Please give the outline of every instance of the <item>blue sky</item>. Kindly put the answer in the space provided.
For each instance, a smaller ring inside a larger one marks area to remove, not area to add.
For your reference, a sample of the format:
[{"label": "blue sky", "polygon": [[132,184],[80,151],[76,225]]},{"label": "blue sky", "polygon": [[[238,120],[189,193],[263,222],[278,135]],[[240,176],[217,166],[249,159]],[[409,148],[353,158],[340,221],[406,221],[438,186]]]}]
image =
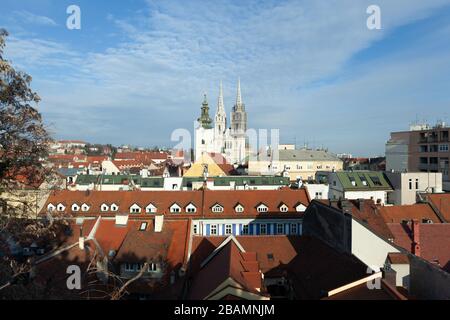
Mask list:
[{"label": "blue sky", "polygon": [[[175,128],[186,128],[192,130],[199,113],[203,92],[207,92],[213,114],[216,108],[219,80],[223,81],[226,108],[229,113],[234,102],[237,78],[240,77],[251,128],[280,128],[281,142],[324,146],[335,152],[347,152],[361,156],[375,156],[384,153],[384,144],[391,131],[406,130],[411,122],[417,119],[434,123],[438,120],[450,121],[450,0],[409,0],[263,1],[207,0],[203,1],[143,0],[116,1],[2,0],[1,26],[10,32],[6,54],[15,66],[33,75],[33,87],[43,99],[39,107],[51,132],[58,138],[82,139],[93,142],[147,146],[171,146],[170,135]],[[66,25],[66,7],[75,3],[81,8],[82,30],[67,30]],[[381,7],[382,30],[369,30],[366,26],[366,9],[372,3]]]}]

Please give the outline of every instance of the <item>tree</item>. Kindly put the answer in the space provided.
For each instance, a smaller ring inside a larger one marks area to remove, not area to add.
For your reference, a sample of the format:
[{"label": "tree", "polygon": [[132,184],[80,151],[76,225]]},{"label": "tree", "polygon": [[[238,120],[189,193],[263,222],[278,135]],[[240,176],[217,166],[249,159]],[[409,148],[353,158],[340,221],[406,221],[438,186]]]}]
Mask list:
[{"label": "tree", "polygon": [[[47,179],[52,179],[52,169],[44,165],[44,160],[48,153],[48,149],[51,139],[43,123],[41,115],[36,107],[41,98],[30,87],[32,77],[23,72],[15,70],[9,61],[4,56],[5,41],[8,34],[5,29],[0,29],[0,197],[0,251],[12,241],[18,242],[25,241],[29,243],[41,239],[47,239],[51,242],[58,230],[65,222],[52,219],[38,219],[24,199],[22,207],[9,205],[8,198],[24,185],[35,186]],[[28,273],[31,267],[32,262],[10,254],[0,259],[0,296],[5,296],[5,290],[20,292],[19,287],[13,286]],[[34,218],[30,219],[31,214]]]},{"label": "tree", "polygon": [[6,190],[13,188],[17,185],[17,176],[28,183],[33,184],[37,179],[41,179],[42,174],[38,174],[44,169],[41,160],[45,158],[48,153],[48,147],[51,140],[44,126],[41,115],[36,108],[37,104],[40,100],[39,96],[30,87],[32,77],[23,72],[16,70],[4,56],[5,40],[8,35],[5,29],[0,29],[0,192]]}]

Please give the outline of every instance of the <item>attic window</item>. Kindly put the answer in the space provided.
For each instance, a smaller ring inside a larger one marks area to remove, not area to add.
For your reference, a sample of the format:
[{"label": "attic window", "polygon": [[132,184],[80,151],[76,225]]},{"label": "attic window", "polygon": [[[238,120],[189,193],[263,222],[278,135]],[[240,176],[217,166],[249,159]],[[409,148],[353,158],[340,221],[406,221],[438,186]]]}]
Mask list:
[{"label": "attic window", "polygon": [[142,222],[139,229],[141,231],[145,231],[147,228],[148,223],[146,222]]},{"label": "attic window", "polygon": [[81,210],[84,212],[89,211],[90,207],[86,204],[84,204],[81,206]]},{"label": "attic window", "polygon": [[287,205],[285,204],[284,204],[280,206],[280,212],[288,212],[289,209]]},{"label": "attic window", "polygon": [[261,205],[257,207],[257,212],[261,213],[268,212],[268,207],[266,205],[262,204]]},{"label": "attic window", "polygon": [[79,211],[80,207],[76,204],[73,204],[72,207],[72,211],[76,212]]},{"label": "attic window", "polygon": [[212,211],[212,212],[216,213],[220,213],[224,211],[224,209],[221,205],[217,204],[213,206]]},{"label": "attic window", "polygon": [[109,208],[108,205],[104,204],[102,204],[101,209],[102,212],[108,211]]},{"label": "attic window", "polygon": [[192,203],[190,204],[186,207],[186,212],[190,213],[194,213],[196,212],[196,208]]},{"label": "attic window", "polygon": [[244,207],[242,205],[238,205],[235,207],[235,211],[238,213],[242,213],[244,211]]},{"label": "attic window", "polygon": [[379,178],[380,177],[374,176],[372,176],[370,177],[374,184],[374,185],[378,186],[382,186],[382,184]]},{"label": "attic window", "polygon": [[110,211],[116,212],[114,211],[118,211],[118,206],[116,204],[112,204],[110,209],[112,210]]},{"label": "attic window", "polygon": [[269,253],[268,252],[267,257],[269,261],[274,261],[274,257],[273,253]]}]

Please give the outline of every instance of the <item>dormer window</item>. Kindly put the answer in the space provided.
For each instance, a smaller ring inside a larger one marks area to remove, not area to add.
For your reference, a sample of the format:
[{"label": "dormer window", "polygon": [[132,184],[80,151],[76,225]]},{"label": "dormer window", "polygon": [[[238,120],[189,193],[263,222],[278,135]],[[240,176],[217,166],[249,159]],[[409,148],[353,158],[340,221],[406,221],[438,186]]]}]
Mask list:
[{"label": "dormer window", "polygon": [[279,208],[280,212],[287,212],[289,211],[289,207],[285,204],[282,204]]},{"label": "dormer window", "polygon": [[101,207],[101,211],[104,212],[108,211],[109,210],[109,206],[106,204],[102,204]]},{"label": "dormer window", "polygon": [[240,204],[239,204],[235,206],[235,212],[238,213],[243,213],[244,211],[244,207]]},{"label": "dormer window", "polygon": [[177,204],[176,203],[174,204],[170,207],[170,212],[173,213],[180,213],[181,211],[181,207]]},{"label": "dormer window", "polygon": [[47,210],[50,212],[54,211],[56,207],[52,204],[50,203],[49,205],[48,203]]},{"label": "dormer window", "polygon": [[113,211],[114,212],[118,211],[119,207],[115,204],[112,204],[110,208],[112,212]]},{"label": "dormer window", "polygon": [[266,205],[262,204],[260,204],[257,208],[257,212],[259,213],[263,213],[268,212],[268,207]]},{"label": "dormer window", "polygon": [[130,207],[130,213],[139,213],[141,212],[141,208],[138,206],[140,205],[134,204]]},{"label": "dormer window", "polygon": [[222,213],[224,210],[223,206],[222,206],[219,204],[215,204],[212,208],[212,212],[215,213]]},{"label": "dormer window", "polygon": [[302,212],[306,211],[306,206],[301,203],[299,203],[296,207],[296,211],[298,212]]},{"label": "dormer window", "polygon": [[82,203],[81,209],[84,213],[85,212],[89,211],[90,207],[90,206],[85,203],[83,205]]},{"label": "dormer window", "polygon": [[150,203],[146,208],[146,213],[156,213],[157,211],[156,205],[155,207],[154,205]]},{"label": "dormer window", "polygon": [[80,206],[79,205],[74,203],[71,208],[73,212],[76,212],[80,210]]},{"label": "dormer window", "polygon": [[62,212],[60,211],[64,211],[66,207],[61,203],[57,205],[57,211]]},{"label": "dormer window", "polygon": [[195,206],[191,203],[186,207],[186,212],[189,213],[195,213],[197,210]]}]

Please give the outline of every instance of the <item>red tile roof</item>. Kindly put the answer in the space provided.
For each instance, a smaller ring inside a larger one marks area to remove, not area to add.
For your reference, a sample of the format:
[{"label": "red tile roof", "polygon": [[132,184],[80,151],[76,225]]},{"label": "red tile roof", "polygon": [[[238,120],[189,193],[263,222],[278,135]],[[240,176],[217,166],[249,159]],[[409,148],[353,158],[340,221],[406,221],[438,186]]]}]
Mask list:
[{"label": "red tile roof", "polygon": [[373,200],[363,200],[357,200],[334,201],[324,200],[319,200],[318,202],[332,207],[337,209],[342,210],[349,209],[348,213],[352,214],[353,217],[368,227],[374,232],[379,235],[387,239],[392,238],[392,234],[387,226],[383,216],[381,215],[380,210],[380,206],[376,206]]},{"label": "red tile roof", "polygon": [[430,194],[426,195],[427,197],[434,205],[440,212],[447,222],[450,223],[450,193],[442,193],[440,194]]},{"label": "red tile roof", "polygon": [[[240,236],[236,238],[246,251],[256,253],[260,268],[266,278],[284,276],[291,280],[297,299],[317,299],[322,298],[324,293],[367,276],[367,267],[355,257],[337,252],[319,240],[305,236]],[[194,237],[190,265],[190,271],[194,274],[200,270],[200,263],[225,239],[221,237]]]},{"label": "red tile roof", "polygon": [[387,257],[392,264],[408,264],[410,263],[407,254],[403,253],[395,252],[393,252],[388,254],[388,257]]},{"label": "red tile roof", "polygon": [[242,286],[243,290],[259,295],[263,286],[262,275],[259,271],[258,261],[256,259],[256,254],[251,254],[242,252],[235,242],[231,240],[216,253],[195,275],[190,291],[189,299],[198,300],[207,298],[213,292],[225,281],[230,278]]},{"label": "red tile roof", "polygon": [[[420,256],[432,263],[438,264],[441,267],[448,272],[450,272],[450,224],[422,224],[424,223],[418,225],[420,229],[419,236]],[[388,225],[394,236],[394,243],[402,247],[412,253],[413,239],[411,224],[392,223]]]},{"label": "red tile roof", "polygon": [[[144,210],[149,204],[153,204],[157,209],[157,213],[178,216],[187,215],[186,206],[191,203],[197,208],[197,212],[189,214],[189,216],[225,217],[268,216],[277,215],[288,217],[293,215],[298,216],[302,214],[296,211],[296,205],[303,204],[306,208],[309,204],[309,199],[306,190],[302,189],[295,190],[284,189],[282,190],[232,190],[221,191],[217,190],[193,191],[77,191],[62,190],[51,193],[41,213],[45,213],[49,204],[57,205],[62,202],[66,207],[65,213],[77,216],[111,216],[121,213],[129,213],[131,205],[136,204],[140,206],[143,216],[148,216]],[[100,209],[103,203],[108,205],[115,204],[120,208],[117,212],[108,211],[103,213]],[[87,212],[79,211],[75,212],[71,210],[74,203],[80,206],[85,203],[91,207]],[[217,203],[224,207],[224,213],[212,213],[212,207]],[[170,213],[170,207],[176,203],[182,208],[181,213]],[[268,213],[257,213],[257,206],[262,203],[268,207]],[[244,213],[235,213],[236,204],[241,204],[244,208]],[[280,206],[283,202],[288,206],[289,212],[280,212]]]},{"label": "red tile roof", "polygon": [[386,223],[400,223],[405,220],[417,220],[421,221],[424,219],[430,220],[436,223],[440,223],[440,219],[433,210],[428,204],[416,204],[412,205],[392,206],[380,206],[379,211]]}]

